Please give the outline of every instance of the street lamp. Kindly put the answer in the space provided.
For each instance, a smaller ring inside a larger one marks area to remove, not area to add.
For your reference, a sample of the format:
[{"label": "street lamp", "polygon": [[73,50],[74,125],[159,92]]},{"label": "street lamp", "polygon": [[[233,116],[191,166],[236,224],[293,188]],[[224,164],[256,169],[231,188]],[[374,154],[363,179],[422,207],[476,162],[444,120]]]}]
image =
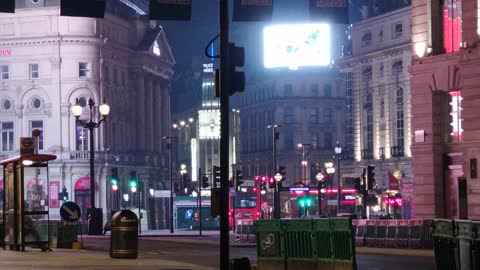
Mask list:
[{"label": "street lamp", "polygon": [[338,140],[335,148],[335,152],[337,161],[337,184],[338,188],[337,197],[337,214],[340,210],[341,189],[340,166],[340,155],[342,150],[340,146],[339,142]]},{"label": "street lamp", "polygon": [[82,114],[83,109],[79,102],[79,100],[77,97],[75,104],[72,108],[72,112],[76,119],[76,121],[89,130],[90,142],[90,202],[91,206],[90,211],[90,219],[88,229],[88,235],[102,235],[102,217],[101,208],[95,209],[95,183],[94,176],[95,178],[94,167],[94,137],[93,130],[101,125],[102,122],[104,122],[110,111],[110,106],[103,101],[98,109],[102,117],[99,122],[94,122],[94,114],[95,102],[91,98],[88,100],[89,112],[89,120],[87,121],[79,119]]},{"label": "street lamp", "polygon": [[170,215],[170,233],[174,233],[174,226],[173,221],[174,223],[173,214],[173,201],[174,195],[173,197],[174,192],[173,173],[173,164],[172,155],[173,153],[172,140],[178,137],[170,136],[163,136],[162,139],[164,140],[168,140],[168,147],[170,151],[169,159],[170,175],[170,201],[169,205],[170,205],[169,209]]},{"label": "street lamp", "polygon": [[[276,129],[282,126],[279,124],[272,124],[267,126],[267,128],[271,128],[272,130],[272,137],[273,167],[273,173],[275,176],[276,184],[275,182],[274,199],[274,219],[280,219],[281,214],[280,213],[280,201],[279,186],[279,182],[280,182],[282,178],[281,174],[279,174],[277,170],[276,159],[276,142],[279,138],[279,135]],[[279,180],[277,180],[277,175],[281,175],[280,176]]]},{"label": "street lamp", "polygon": [[322,214],[321,203],[321,193],[322,195],[321,188],[321,184],[325,177],[325,175],[323,173],[319,172],[316,174],[316,178],[318,185],[317,183],[318,189],[318,214],[320,215]]},{"label": "street lamp", "polygon": [[[325,165],[326,171],[328,175],[329,178],[330,176],[330,175],[335,173],[335,168],[332,166],[334,166],[333,162],[329,162],[325,163]],[[330,184],[330,190],[332,190],[332,184]],[[328,203],[328,200],[327,201]]]},{"label": "street lamp", "polygon": [[308,185],[310,183],[307,183],[307,167],[308,161],[306,160],[307,152],[308,154],[306,147],[311,145],[309,144],[308,144],[301,143],[297,144],[297,147],[302,149],[301,166],[302,164],[303,170],[303,176],[304,184]]}]

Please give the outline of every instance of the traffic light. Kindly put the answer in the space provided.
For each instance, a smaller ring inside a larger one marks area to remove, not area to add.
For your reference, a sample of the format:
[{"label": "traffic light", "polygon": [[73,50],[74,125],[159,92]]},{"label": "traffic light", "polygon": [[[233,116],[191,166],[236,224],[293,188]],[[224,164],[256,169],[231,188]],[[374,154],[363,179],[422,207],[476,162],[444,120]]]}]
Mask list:
[{"label": "traffic light", "polygon": [[67,191],[65,185],[62,190],[62,192],[58,193],[58,196],[60,200],[65,202],[69,200],[69,193]]},{"label": "traffic light", "polygon": [[216,187],[218,181],[219,184],[221,182],[221,178],[220,174],[221,176],[220,167],[218,166],[213,166],[213,186]]},{"label": "traffic light", "polygon": [[60,0],[60,15],[63,16],[86,17],[97,18],[104,18],[105,8],[105,0],[84,0],[80,1],[76,0]]},{"label": "traffic light", "polygon": [[273,177],[269,177],[268,180],[269,184],[269,188],[272,189],[276,188],[275,187],[275,179]]},{"label": "traffic light", "polygon": [[245,73],[242,71],[237,71],[236,68],[239,67],[243,67],[245,63],[245,52],[244,47],[239,47],[235,46],[235,43],[229,43],[229,60],[230,67],[229,65],[230,73],[231,89],[229,94],[232,95],[236,92],[244,92],[245,88]]},{"label": "traffic light", "polygon": [[130,178],[129,181],[128,181],[131,192],[136,192],[138,188],[138,182],[137,175],[136,171],[132,171],[130,174]]},{"label": "traffic light", "polygon": [[118,177],[118,168],[114,167],[115,168],[111,168],[111,176],[110,181],[111,187],[113,191],[117,191],[118,189],[119,178]]},{"label": "traffic light", "polygon": [[319,193],[321,189],[325,189],[326,187],[325,179],[321,181],[318,181],[318,185]]},{"label": "traffic light", "polygon": [[266,181],[262,181],[261,184],[261,189],[260,187],[261,191],[261,194],[265,194],[265,193],[267,189],[267,185]]},{"label": "traffic light", "polygon": [[243,174],[242,170],[236,170],[235,173],[236,187],[238,190],[239,186],[240,186],[244,183],[243,178]]},{"label": "traffic light", "polygon": [[1,5],[0,3],[0,12],[3,13],[14,13],[15,11],[15,0],[3,0],[2,3]]},{"label": "traffic light", "polygon": [[207,188],[209,185],[209,180],[207,176],[203,176],[202,179],[202,188]]},{"label": "traffic light", "polygon": [[361,182],[361,179],[362,178],[358,177],[354,179],[354,187],[355,189],[358,193],[362,192],[363,188],[363,186]]},{"label": "traffic light", "polygon": [[278,168],[278,174],[279,172],[282,176],[282,180],[283,182],[286,178],[286,166],[279,165]]},{"label": "traffic light", "polygon": [[374,166],[368,165],[367,168],[367,176],[368,190],[370,190],[374,189],[376,185],[375,174],[374,172],[375,168]]},{"label": "traffic light", "polygon": [[299,206],[302,208],[311,207],[313,204],[313,199],[309,197],[304,197],[299,199]]}]

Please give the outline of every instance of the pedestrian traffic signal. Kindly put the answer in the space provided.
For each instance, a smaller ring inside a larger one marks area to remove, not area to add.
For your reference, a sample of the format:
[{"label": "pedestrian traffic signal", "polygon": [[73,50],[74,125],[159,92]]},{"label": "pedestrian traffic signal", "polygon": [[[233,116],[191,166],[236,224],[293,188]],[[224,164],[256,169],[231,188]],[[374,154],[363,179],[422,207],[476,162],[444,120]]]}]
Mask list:
[{"label": "pedestrian traffic signal", "polygon": [[318,185],[319,193],[321,189],[325,189],[326,188],[326,184],[324,179],[323,181],[318,181]]},{"label": "pedestrian traffic signal", "polygon": [[229,55],[230,83],[231,81],[230,90],[230,96],[237,92],[244,92],[245,88],[245,73],[242,71],[236,71],[237,67],[243,67],[245,63],[245,52],[244,47],[239,47],[235,46],[235,43],[229,43]]},{"label": "pedestrian traffic signal", "polygon": [[267,183],[264,181],[262,181],[261,184],[261,194],[265,194],[267,189]]},{"label": "pedestrian traffic signal", "polygon": [[128,181],[131,192],[136,192],[138,188],[138,182],[137,175],[136,171],[132,171],[130,175],[130,177],[129,181]]},{"label": "pedestrian traffic signal", "polygon": [[110,181],[111,187],[113,191],[117,191],[118,189],[119,178],[118,177],[118,168],[114,167],[115,168],[111,168],[111,174]]},{"label": "pedestrian traffic signal", "polygon": [[66,187],[64,186],[62,190],[62,192],[58,193],[58,197],[61,201],[65,202],[69,200],[69,193],[67,191]]},{"label": "pedestrian traffic signal", "polygon": [[243,178],[243,174],[242,170],[236,170],[235,172],[236,188],[238,189],[239,185],[240,186],[244,183]]},{"label": "pedestrian traffic signal", "polygon": [[207,176],[203,176],[202,179],[202,188],[207,188],[209,185],[209,180]]},{"label": "pedestrian traffic signal", "polygon": [[213,184],[215,188],[217,182],[220,183],[221,181],[221,171],[219,166],[213,166]]},{"label": "pedestrian traffic signal", "polygon": [[367,168],[367,176],[368,190],[371,190],[375,188],[376,186],[375,172],[374,174],[375,167],[374,166],[368,165]]}]

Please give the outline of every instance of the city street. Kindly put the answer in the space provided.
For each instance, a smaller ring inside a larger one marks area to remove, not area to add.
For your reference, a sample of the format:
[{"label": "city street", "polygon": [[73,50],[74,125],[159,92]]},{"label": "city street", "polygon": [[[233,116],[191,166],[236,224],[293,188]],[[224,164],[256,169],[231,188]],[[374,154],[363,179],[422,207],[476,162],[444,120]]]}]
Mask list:
[{"label": "city street", "polygon": [[[48,253],[44,253],[37,250],[31,250],[25,253],[8,251],[0,251],[0,269],[64,269],[72,267],[80,267],[84,269],[195,269],[203,270],[218,269],[219,261],[219,248],[214,242],[218,241],[216,236],[195,237],[191,236],[158,236],[141,238],[139,242],[140,248],[138,260],[118,259],[110,259],[109,254],[109,237],[84,237],[84,250],[73,250],[57,249]],[[435,269],[434,258],[429,251],[374,249],[359,248],[359,254],[357,254],[358,269],[365,270],[393,270],[414,269],[431,270]],[[231,257],[248,257],[253,263],[256,261],[255,248],[251,245],[240,247],[231,247]],[[397,255],[386,255],[390,252]]]}]

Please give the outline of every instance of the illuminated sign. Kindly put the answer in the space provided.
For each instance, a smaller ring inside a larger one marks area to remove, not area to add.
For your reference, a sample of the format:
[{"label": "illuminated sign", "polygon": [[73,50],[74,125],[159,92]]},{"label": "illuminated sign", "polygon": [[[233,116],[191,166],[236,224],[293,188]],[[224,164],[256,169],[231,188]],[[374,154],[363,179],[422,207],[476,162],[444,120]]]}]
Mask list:
[{"label": "illuminated sign", "polygon": [[202,139],[220,139],[220,111],[218,110],[200,110],[199,113],[199,138]]},{"label": "illuminated sign", "polygon": [[214,71],[213,63],[209,63],[207,64],[203,64],[203,72],[206,73],[213,73]]},{"label": "illuminated sign", "polygon": [[290,186],[289,191],[297,192],[300,192],[309,191],[309,187],[291,187]]},{"label": "illuminated sign", "polygon": [[462,118],[462,108],[461,104],[463,99],[460,91],[453,91],[455,92],[450,92],[451,98],[451,113],[450,113],[452,121],[450,125],[452,126],[452,131],[451,136],[456,137],[460,142],[462,139],[462,132],[463,134],[462,123],[463,119]]},{"label": "illuminated sign", "polygon": [[403,204],[403,202],[401,198],[388,198],[384,200],[384,203],[387,205],[397,206],[401,207]]},{"label": "illuminated sign", "polygon": [[292,24],[288,25],[280,25],[264,27],[264,66],[267,68],[287,67],[291,69],[296,69],[301,66],[325,66],[331,64],[330,53],[330,26],[327,24]]},{"label": "illuminated sign", "polygon": [[12,50],[10,49],[0,49],[0,56],[11,56],[12,54]]}]

